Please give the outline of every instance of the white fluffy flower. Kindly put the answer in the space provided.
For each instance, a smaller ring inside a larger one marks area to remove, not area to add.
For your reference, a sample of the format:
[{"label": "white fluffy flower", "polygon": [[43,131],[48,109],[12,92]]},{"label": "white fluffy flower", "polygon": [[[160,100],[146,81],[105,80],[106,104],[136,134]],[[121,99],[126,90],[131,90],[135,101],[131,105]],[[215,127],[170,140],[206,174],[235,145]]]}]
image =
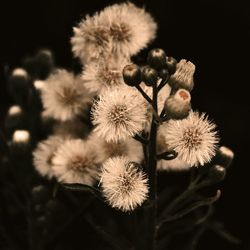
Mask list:
[{"label": "white fluffy flower", "polygon": [[60,182],[67,183],[78,183],[90,185],[93,185],[98,177],[98,170],[99,158],[97,154],[96,150],[93,144],[87,142],[79,139],[70,139],[60,146],[56,152],[52,160],[53,165],[52,168],[56,177]]},{"label": "white fluffy flower", "polygon": [[170,85],[175,88],[183,88],[189,90],[187,91],[191,91],[193,87],[194,83],[193,77],[195,72],[195,65],[191,62],[184,59],[182,59],[177,65],[176,72],[170,77],[169,82]]},{"label": "white fluffy flower", "polygon": [[218,140],[217,134],[215,130],[214,130],[216,126],[206,118],[204,112],[201,116],[196,112],[190,112],[189,116],[185,119],[181,120],[171,120],[166,124],[165,129],[165,138],[166,142],[169,146],[169,148],[175,150],[178,154],[179,158],[190,165],[193,166],[203,165],[211,160],[211,158],[215,155],[216,147]]},{"label": "white fluffy flower", "polygon": [[111,37],[110,48],[112,53],[116,55],[123,55],[128,57],[137,53],[144,48],[155,38],[157,26],[152,17],[143,8],[139,8],[131,3],[123,3],[121,4],[115,4],[111,6],[105,8],[100,14],[100,18],[105,25],[109,28],[109,36]]},{"label": "white fluffy flower", "polygon": [[107,201],[112,207],[117,208],[125,212],[134,210],[134,209],[142,204],[146,200],[148,193],[148,181],[144,173],[138,168],[138,164],[129,161],[129,159],[125,157],[115,157],[107,160],[103,165],[103,170],[101,176],[101,181],[103,194]]},{"label": "white fluffy flower", "polygon": [[98,59],[102,56],[107,53],[107,50],[109,46],[109,41],[108,28],[102,23],[98,14],[97,14],[92,17],[88,16],[79,23],[78,26],[73,28],[74,36],[71,38],[72,50],[75,56],[81,59],[82,63],[88,62],[92,60]]},{"label": "white fluffy flower", "polygon": [[117,156],[125,156],[131,161],[140,163],[143,161],[144,157],[142,144],[134,139],[130,138],[124,141],[113,142],[113,141],[108,142],[101,138],[94,132],[93,131],[89,137],[89,140],[93,142],[98,148],[98,152],[99,156],[103,159],[103,161],[107,160],[109,158]]},{"label": "white fluffy flower", "polygon": [[84,69],[82,76],[83,81],[86,88],[92,93],[97,94],[101,92],[101,90],[106,88],[107,87],[116,87],[121,85],[125,83],[123,83],[122,71],[124,67],[128,64],[129,64],[129,61],[123,58],[115,59],[111,58],[107,58],[104,60],[100,60],[99,64],[93,63],[87,64]]},{"label": "white fluffy flower", "polygon": [[45,140],[40,142],[35,150],[34,149],[33,156],[33,162],[36,170],[43,176],[47,176],[49,179],[53,177],[52,164],[52,159],[59,145],[63,144],[63,139],[57,136],[50,136],[49,138]]},{"label": "white fluffy flower", "polygon": [[42,93],[42,100],[45,111],[44,112],[44,116],[49,116],[62,121],[68,120],[73,118],[77,115],[81,113],[86,106],[86,103],[90,101],[87,95],[87,91],[80,77],[75,76],[71,73],[70,73],[65,70],[59,70],[47,79],[46,87],[41,89]]},{"label": "white fluffy flower", "polygon": [[100,96],[99,100],[94,104],[92,112],[93,116],[93,124],[96,125],[95,130],[99,137],[103,137],[107,141],[116,141],[124,140],[135,135],[143,130],[147,118],[146,115],[146,109],[144,104],[144,100],[141,96],[135,89],[128,87],[124,86],[124,87],[108,89],[103,92]]},{"label": "white fluffy flower", "polygon": [[25,130],[18,130],[14,131],[14,132],[12,136],[12,142],[15,143],[22,143],[24,144],[29,143],[30,139],[30,135],[29,131]]}]

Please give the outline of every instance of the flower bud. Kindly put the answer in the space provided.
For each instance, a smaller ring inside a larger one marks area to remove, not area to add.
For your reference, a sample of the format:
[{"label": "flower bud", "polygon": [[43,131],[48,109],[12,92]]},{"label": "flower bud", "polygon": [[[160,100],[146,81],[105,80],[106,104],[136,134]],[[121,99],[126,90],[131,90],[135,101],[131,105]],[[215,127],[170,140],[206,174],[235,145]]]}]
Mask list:
[{"label": "flower bud", "polygon": [[159,71],[159,76],[164,80],[168,79],[170,74],[169,73],[169,72],[167,68],[164,68]]},{"label": "flower bud", "polygon": [[234,158],[234,154],[232,150],[227,147],[223,146],[221,146],[218,151],[215,157],[214,161],[215,163],[220,165],[224,167],[224,168],[228,168],[231,164]]},{"label": "flower bud", "polygon": [[150,66],[155,69],[161,69],[166,66],[166,55],[164,51],[164,50],[158,48],[151,50],[148,54],[147,61]]},{"label": "flower bud", "polygon": [[171,57],[167,57],[166,60],[166,66],[170,75],[174,74],[176,70],[177,62],[175,58]]},{"label": "flower bud", "polygon": [[172,75],[171,76],[168,82],[171,87],[175,89],[183,88],[189,91],[191,91],[193,87],[194,83],[193,81],[193,77],[195,70],[195,65],[191,62],[184,59],[183,59],[177,64],[175,73]]},{"label": "flower bud", "polygon": [[191,103],[190,105],[191,97],[191,96],[189,92],[184,89],[179,89],[175,94],[170,96],[165,102],[164,107],[166,115],[171,119],[183,119],[187,117],[191,109]]},{"label": "flower bud", "polygon": [[211,183],[215,184],[216,183],[220,182],[220,181],[224,180],[226,174],[226,170],[223,166],[217,165],[212,165],[210,169],[209,170],[207,178],[211,181]]},{"label": "flower bud", "polygon": [[30,79],[27,72],[23,69],[21,68],[18,68],[14,69],[10,76],[8,80],[9,88],[10,95],[11,95],[15,102],[21,105],[22,105],[27,102],[27,100],[29,95],[30,83]]},{"label": "flower bud", "polygon": [[145,66],[142,70],[142,81],[148,86],[153,86],[157,84],[158,78],[158,74],[156,70],[148,66]]},{"label": "flower bud", "polygon": [[25,128],[25,116],[23,111],[21,107],[17,105],[14,105],[9,108],[5,121],[5,127],[7,134],[13,134],[14,131],[19,128],[20,129],[21,127],[21,129]]},{"label": "flower bud", "polygon": [[125,83],[130,86],[136,86],[140,84],[141,82],[141,72],[140,68],[136,65],[135,64],[131,64],[126,66],[125,66],[123,70],[123,78]]}]

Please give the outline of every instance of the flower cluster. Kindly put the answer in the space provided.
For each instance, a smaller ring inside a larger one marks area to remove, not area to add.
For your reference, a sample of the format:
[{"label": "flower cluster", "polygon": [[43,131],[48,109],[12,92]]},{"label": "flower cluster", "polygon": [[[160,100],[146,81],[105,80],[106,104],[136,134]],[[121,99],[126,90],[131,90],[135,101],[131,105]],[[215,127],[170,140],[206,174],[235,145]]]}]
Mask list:
[{"label": "flower cluster", "polygon": [[[125,211],[130,211],[141,205],[151,195],[152,173],[151,169],[175,171],[189,170],[193,167],[202,166],[210,162],[217,152],[218,136],[213,123],[209,121],[206,115],[193,111],[191,105],[191,91],[194,85],[194,75],[195,67],[193,63],[183,59],[178,62],[173,57],[169,56],[161,49],[155,49],[150,51],[147,59],[148,65],[142,67],[133,63],[131,57],[147,46],[155,37],[156,25],[152,17],[144,10],[130,3],[124,3],[111,6],[92,16],[87,16],[74,28],[74,32],[71,42],[74,55],[79,58],[84,67],[80,75],[76,75],[64,69],[54,69],[47,79],[35,79],[34,87],[41,97],[43,106],[42,119],[44,123],[53,120],[52,135],[39,143],[33,153],[35,167],[38,172],[49,179],[55,178],[62,183],[75,183],[93,186],[100,184],[100,189],[108,203],[113,207]],[[13,77],[24,79],[30,78],[25,71],[18,69],[13,72]],[[9,116],[15,117],[20,115],[22,111],[20,107],[16,105],[9,110]],[[221,152],[228,151],[221,148]]]}]

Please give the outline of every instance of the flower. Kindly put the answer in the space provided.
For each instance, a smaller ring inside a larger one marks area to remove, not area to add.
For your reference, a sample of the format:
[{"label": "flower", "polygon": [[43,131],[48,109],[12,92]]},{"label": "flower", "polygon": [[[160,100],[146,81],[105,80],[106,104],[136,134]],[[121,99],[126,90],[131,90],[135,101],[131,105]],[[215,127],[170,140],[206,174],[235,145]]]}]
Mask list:
[{"label": "flower", "polygon": [[148,180],[143,172],[138,167],[138,163],[130,162],[127,157],[115,157],[107,160],[103,165],[103,170],[101,176],[101,182],[103,194],[107,201],[113,208],[117,208],[125,212],[134,210],[138,206],[139,206],[146,200],[148,193]]},{"label": "flower", "polygon": [[98,59],[108,52],[106,52],[109,43],[108,28],[101,21],[98,14],[96,14],[92,17],[88,16],[79,23],[78,26],[73,28],[74,35],[71,39],[72,49],[74,55],[79,58],[83,64],[87,63],[90,61]]},{"label": "flower", "polygon": [[40,142],[37,147],[33,152],[33,161],[35,168],[39,173],[42,176],[47,176],[50,180],[53,176],[52,163],[52,159],[58,147],[63,143],[63,139],[61,137],[57,136],[51,136],[45,140]]},{"label": "flower", "polygon": [[53,164],[52,168],[56,177],[60,182],[67,183],[79,183],[89,185],[93,185],[98,177],[98,169],[99,159],[97,153],[96,155],[96,150],[93,144],[87,142],[79,139],[70,139],[65,141],[65,143],[60,146],[56,152],[52,160],[52,164]]},{"label": "flower", "polygon": [[80,78],[75,76],[71,73],[70,73],[65,70],[59,70],[49,77],[49,78],[46,82],[46,87],[41,89],[42,93],[42,100],[45,111],[43,115],[52,117],[63,121],[71,119],[82,112],[86,105],[90,101],[87,95],[87,91],[82,82]]},{"label": "flower", "polygon": [[17,68],[13,70],[12,75],[13,76],[18,77],[22,77],[26,79],[28,79],[28,74],[26,70],[22,68]]},{"label": "flower", "polygon": [[121,140],[126,140],[126,139],[135,135],[143,130],[147,118],[146,115],[146,109],[144,104],[144,100],[136,90],[132,88],[128,87],[124,85],[124,87],[116,88],[110,88],[106,90],[101,94],[99,99],[93,106],[92,112],[93,120],[93,124],[96,125],[95,131],[99,136],[104,138],[108,142],[112,141],[117,142]]},{"label": "flower", "polygon": [[165,129],[165,140],[171,150],[175,150],[178,154],[181,160],[193,166],[203,165],[211,160],[211,159],[215,154],[216,149],[216,145],[218,141],[217,132],[213,130],[215,129],[215,125],[206,118],[204,112],[201,116],[196,112],[191,111],[189,115],[186,119],[180,120],[171,120],[166,124]]},{"label": "flower", "polygon": [[10,116],[14,116],[22,114],[22,112],[23,112],[21,107],[17,105],[14,105],[10,107],[8,111],[8,115]]},{"label": "flower", "polygon": [[112,54],[119,55],[123,55],[127,57],[134,55],[144,48],[155,38],[157,26],[152,17],[143,8],[139,8],[131,3],[123,3],[121,4],[115,4],[111,6],[105,8],[100,14],[100,18],[105,25],[109,28],[109,35],[111,38],[110,47]]},{"label": "flower", "polygon": [[132,138],[130,138],[124,141],[113,142],[113,141],[108,142],[101,138],[94,132],[92,132],[89,137],[89,140],[96,144],[96,147],[98,147],[98,153],[103,160],[104,161],[111,157],[120,156],[125,156],[131,161],[141,163],[144,158],[143,150],[142,145],[141,143]]},{"label": "flower", "polygon": [[97,94],[107,87],[119,86],[123,84],[122,69],[123,71],[124,66],[128,64],[130,62],[129,61],[122,58],[115,60],[111,58],[107,59],[106,57],[105,60],[101,60],[98,64],[92,63],[86,65],[82,75],[82,79],[84,83],[84,85],[89,91],[89,92]]},{"label": "flower", "polygon": [[176,71],[175,72],[170,78],[168,82],[170,85],[172,87],[176,89],[181,88],[188,89],[186,90],[191,91],[193,87],[194,83],[193,80],[193,76],[195,72],[195,65],[191,62],[184,59],[182,59],[177,65]]}]

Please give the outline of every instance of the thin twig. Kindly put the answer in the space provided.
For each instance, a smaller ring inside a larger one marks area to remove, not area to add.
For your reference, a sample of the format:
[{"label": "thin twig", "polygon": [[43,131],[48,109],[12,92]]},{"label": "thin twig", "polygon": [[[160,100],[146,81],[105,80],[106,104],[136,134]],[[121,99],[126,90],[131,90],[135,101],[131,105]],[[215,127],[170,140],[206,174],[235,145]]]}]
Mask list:
[{"label": "thin twig", "polygon": [[144,91],[141,87],[142,86],[138,85],[136,87],[137,89],[141,94],[147,101],[149,104],[152,104],[152,100]]}]

